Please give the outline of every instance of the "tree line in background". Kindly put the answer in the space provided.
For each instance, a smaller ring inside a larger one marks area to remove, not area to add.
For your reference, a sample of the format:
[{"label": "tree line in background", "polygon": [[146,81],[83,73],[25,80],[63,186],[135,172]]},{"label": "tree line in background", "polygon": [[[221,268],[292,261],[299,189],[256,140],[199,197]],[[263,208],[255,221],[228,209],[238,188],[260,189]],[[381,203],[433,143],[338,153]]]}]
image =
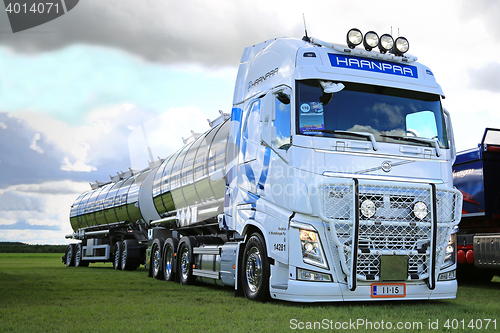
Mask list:
[{"label": "tree line in background", "polygon": [[66,245],[32,245],[24,243],[18,242],[0,242],[0,253],[64,253],[66,249]]}]

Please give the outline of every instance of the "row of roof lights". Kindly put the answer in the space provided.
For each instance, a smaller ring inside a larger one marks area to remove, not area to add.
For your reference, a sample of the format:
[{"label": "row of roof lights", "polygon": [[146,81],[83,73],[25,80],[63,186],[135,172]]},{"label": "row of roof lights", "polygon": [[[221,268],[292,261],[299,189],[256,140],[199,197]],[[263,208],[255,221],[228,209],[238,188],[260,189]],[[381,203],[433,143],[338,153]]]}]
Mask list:
[{"label": "row of roof lights", "polygon": [[371,31],[367,32],[364,36],[359,29],[353,28],[347,34],[347,44],[349,48],[353,49],[362,43],[366,50],[369,51],[378,46],[381,53],[385,53],[389,52],[399,56],[401,56],[408,51],[409,47],[409,41],[404,37],[399,37],[394,41],[393,37],[388,34],[383,34],[380,38],[375,31]]}]

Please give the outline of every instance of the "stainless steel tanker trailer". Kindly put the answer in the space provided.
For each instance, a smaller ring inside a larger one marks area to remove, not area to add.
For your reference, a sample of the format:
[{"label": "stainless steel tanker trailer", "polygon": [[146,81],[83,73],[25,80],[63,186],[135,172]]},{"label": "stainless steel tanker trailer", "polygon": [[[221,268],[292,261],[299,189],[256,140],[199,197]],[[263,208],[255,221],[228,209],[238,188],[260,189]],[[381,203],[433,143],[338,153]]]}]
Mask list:
[{"label": "stainless steel tanker trailer", "polygon": [[347,35],[347,47],[307,37],[302,39],[278,38],[247,47],[243,53],[237,77],[231,115],[221,115],[204,135],[196,136],[176,153],[139,172],[121,173],[106,183],[97,183],[72,204],[70,220],[74,233],[66,236],[78,242],[68,245],[64,260],[67,266],[86,266],[89,262],[112,261],[115,269],[133,269],[145,264],[151,277],[188,284],[199,281],[230,287],[252,300],[264,300],[270,297],[290,301],[393,300],[454,298],[457,292],[454,230],[460,219],[462,196],[453,186],[451,169],[455,152],[450,115],[441,105],[443,93],[431,70],[406,53],[409,46],[407,39],[351,29]]}]

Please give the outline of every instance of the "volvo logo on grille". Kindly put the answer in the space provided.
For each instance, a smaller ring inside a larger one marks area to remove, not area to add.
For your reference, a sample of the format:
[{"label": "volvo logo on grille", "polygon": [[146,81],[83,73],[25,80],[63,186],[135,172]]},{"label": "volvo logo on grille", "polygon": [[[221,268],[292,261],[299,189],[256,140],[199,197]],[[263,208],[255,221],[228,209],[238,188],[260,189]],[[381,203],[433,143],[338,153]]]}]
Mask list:
[{"label": "volvo logo on grille", "polygon": [[382,170],[385,172],[390,172],[392,168],[392,165],[390,161],[384,161],[381,166]]}]

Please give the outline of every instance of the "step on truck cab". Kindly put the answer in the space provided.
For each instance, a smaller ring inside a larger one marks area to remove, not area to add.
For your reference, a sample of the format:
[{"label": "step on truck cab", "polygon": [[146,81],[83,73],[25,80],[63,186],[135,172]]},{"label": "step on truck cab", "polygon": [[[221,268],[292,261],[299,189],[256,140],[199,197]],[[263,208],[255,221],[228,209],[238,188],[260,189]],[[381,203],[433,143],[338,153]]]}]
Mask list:
[{"label": "step on truck cab", "polygon": [[[135,240],[132,245],[141,254],[147,243],[144,257],[151,276],[188,284],[198,281],[229,286],[253,300],[276,299],[305,302],[355,300],[435,299],[454,298],[457,292],[454,230],[460,220],[462,196],[453,186],[451,169],[455,152],[450,115],[442,106],[443,93],[431,70],[406,53],[410,44],[404,37],[395,39],[386,34],[380,37],[373,31],[363,34],[356,28],[347,33],[347,46],[328,43],[314,38],[275,38],[245,48],[237,75],[231,114],[217,118],[208,132],[196,137],[158,166],[146,172],[139,186],[137,206],[142,218],[125,220],[119,233],[114,225],[101,225],[100,229]],[[110,253],[123,254],[123,245],[97,234]],[[131,227],[148,229],[147,240]],[[97,228],[85,224],[86,233],[98,232]],[[75,235],[80,231],[74,222]]]}]

